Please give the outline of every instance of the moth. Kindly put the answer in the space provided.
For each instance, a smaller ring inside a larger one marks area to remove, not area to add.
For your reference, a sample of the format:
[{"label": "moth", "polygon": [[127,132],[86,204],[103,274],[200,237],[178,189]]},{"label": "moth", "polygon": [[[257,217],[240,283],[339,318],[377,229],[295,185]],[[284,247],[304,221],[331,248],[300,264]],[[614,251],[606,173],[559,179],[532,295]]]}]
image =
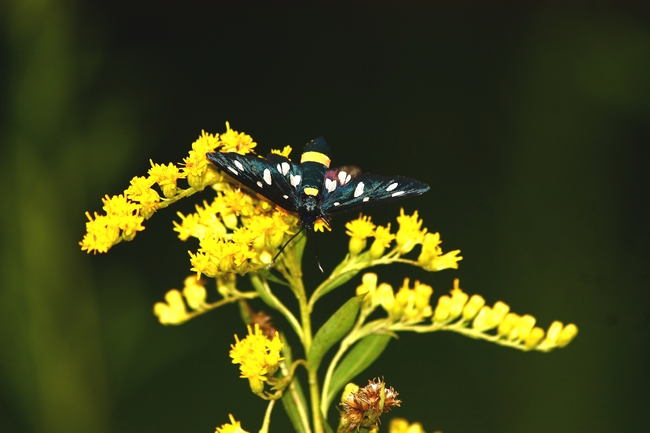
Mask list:
[{"label": "moth", "polygon": [[313,232],[315,222],[320,219],[328,226],[332,217],[348,212],[365,209],[367,207],[423,194],[431,188],[427,185],[415,180],[399,176],[382,176],[363,172],[357,166],[346,166],[330,169],[330,148],[323,137],[318,137],[305,145],[299,165],[280,155],[271,153],[265,158],[255,155],[242,155],[232,152],[223,153],[219,152],[208,153],[207,158],[218,168],[247,187],[284,209],[298,214],[301,227],[309,233]]}]

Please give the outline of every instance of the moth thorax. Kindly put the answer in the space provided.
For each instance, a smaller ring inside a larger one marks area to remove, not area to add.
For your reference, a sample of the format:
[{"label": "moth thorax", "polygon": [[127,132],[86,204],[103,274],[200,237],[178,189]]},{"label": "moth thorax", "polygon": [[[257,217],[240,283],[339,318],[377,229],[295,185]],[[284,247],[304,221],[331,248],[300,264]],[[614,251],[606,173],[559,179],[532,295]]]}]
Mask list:
[{"label": "moth thorax", "polygon": [[302,207],[301,211],[308,213],[317,213],[318,211],[318,204],[315,197],[311,196],[306,196],[303,201]]}]

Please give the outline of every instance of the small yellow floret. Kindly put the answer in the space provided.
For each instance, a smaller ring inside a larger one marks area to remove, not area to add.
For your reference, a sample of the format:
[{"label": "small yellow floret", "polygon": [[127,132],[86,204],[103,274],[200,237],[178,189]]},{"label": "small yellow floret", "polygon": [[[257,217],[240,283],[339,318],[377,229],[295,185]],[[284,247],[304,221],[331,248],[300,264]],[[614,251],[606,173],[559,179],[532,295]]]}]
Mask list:
[{"label": "small yellow floret", "polygon": [[253,392],[258,393],[262,392],[264,385],[259,383],[267,380],[267,375],[273,375],[278,367],[278,363],[284,359],[280,355],[283,345],[276,331],[273,339],[269,339],[260,328],[258,324],[255,324],[254,329],[248,326],[248,335],[241,341],[235,334],[236,344],[231,345],[230,356],[233,364],[240,364],[240,377],[244,378],[248,378]]},{"label": "small yellow floret", "polygon": [[230,423],[224,424],[216,429],[215,433],[247,433],[241,426],[240,421],[236,421],[232,414],[229,415]]},{"label": "small yellow floret", "polygon": [[161,187],[164,196],[168,198],[172,197],[176,194],[177,186],[177,180],[186,176],[181,173],[178,167],[171,163],[167,165],[154,163],[150,159],[150,163],[152,167],[148,172],[150,178]]},{"label": "small yellow floret", "polygon": [[222,151],[225,152],[235,152],[244,155],[253,151],[252,149],[256,147],[257,143],[253,141],[252,137],[244,133],[240,133],[230,128],[229,122],[226,122],[227,131],[220,136],[221,145],[223,146]]},{"label": "small yellow floret", "polygon": [[289,156],[292,150],[291,146],[287,145],[281,151],[277,149],[272,149],[270,153],[275,154],[283,156],[289,159]]},{"label": "small yellow floret", "polygon": [[422,223],[423,221],[418,219],[418,213],[416,210],[413,215],[405,215],[402,207],[399,214],[401,215],[396,218],[400,226],[396,236],[396,240],[397,244],[400,249],[400,254],[405,254],[409,252],[418,244],[422,242],[427,228],[421,230]]}]

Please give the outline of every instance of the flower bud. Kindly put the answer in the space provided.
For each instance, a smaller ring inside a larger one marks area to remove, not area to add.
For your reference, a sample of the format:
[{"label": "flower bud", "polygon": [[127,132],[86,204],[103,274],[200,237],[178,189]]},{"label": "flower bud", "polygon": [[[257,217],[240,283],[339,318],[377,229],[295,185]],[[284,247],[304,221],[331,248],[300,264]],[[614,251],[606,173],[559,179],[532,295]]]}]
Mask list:
[{"label": "flower bud", "polygon": [[463,309],[462,313],[465,320],[469,320],[473,318],[484,305],[486,300],[479,295],[472,295],[472,296],[467,303]]},{"label": "flower bud", "polygon": [[533,316],[529,315],[524,315],[519,318],[516,323],[514,327],[508,336],[508,340],[524,340],[528,337],[532,330],[535,324],[536,320]]},{"label": "flower bud", "polygon": [[373,300],[373,304],[377,305],[381,305],[384,310],[388,313],[392,312],[395,302],[395,297],[393,289],[390,285],[386,283],[380,284],[375,293]]},{"label": "flower bud", "polygon": [[225,298],[232,296],[236,288],[236,274],[232,273],[228,273],[217,277],[217,291]]},{"label": "flower bud", "polygon": [[365,248],[367,243],[366,239],[352,236],[350,239],[349,244],[349,251],[352,256],[355,256],[362,252]]},{"label": "flower bud", "polygon": [[370,255],[372,259],[377,259],[383,256],[386,248],[384,247],[384,243],[376,239],[375,239],[371,245],[370,250]]},{"label": "flower bud", "polygon": [[450,316],[450,309],[451,299],[448,295],[443,295],[438,299],[438,303],[434,312],[433,321],[436,322],[443,322],[447,320]]},{"label": "flower bud", "polygon": [[547,330],[545,342],[552,345],[556,345],[560,334],[564,326],[562,322],[558,321],[554,321],[549,327],[548,332]]},{"label": "flower bud", "polygon": [[191,276],[185,280],[185,286],[183,290],[183,295],[186,299],[187,303],[191,309],[196,310],[202,309],[205,304],[207,296],[207,292],[205,288],[195,276]]},{"label": "flower bud", "polygon": [[449,314],[451,319],[454,319],[460,316],[467,301],[469,297],[468,295],[458,288],[455,288],[451,293],[451,297],[450,310]]},{"label": "flower bud", "polygon": [[559,335],[557,343],[558,347],[563,347],[567,345],[576,336],[578,332],[578,328],[573,324],[567,324],[562,330]]},{"label": "flower bud", "polygon": [[534,327],[531,331],[527,338],[523,341],[526,348],[531,349],[538,345],[544,336],[544,331],[538,327]]},{"label": "flower bud", "polygon": [[500,301],[497,301],[492,308],[492,311],[489,320],[489,330],[499,325],[504,319],[508,313],[510,307],[506,304]]},{"label": "flower bud", "polygon": [[258,395],[262,394],[264,390],[264,382],[257,378],[250,378],[249,376],[249,384],[252,392]]},{"label": "flower bud", "polygon": [[259,258],[260,262],[266,265],[270,264],[273,260],[273,256],[268,250],[264,249],[259,253]]},{"label": "flower bud", "polygon": [[479,311],[472,323],[472,327],[477,330],[482,332],[490,328],[490,324],[489,320],[492,312],[492,309],[488,306],[483,306]]},{"label": "flower bud", "polygon": [[222,215],[222,217],[224,224],[228,229],[233,230],[237,228],[239,223],[237,216],[233,213],[228,213],[230,214]]},{"label": "flower bud", "polygon": [[518,314],[512,312],[507,314],[503,321],[499,324],[497,331],[498,335],[504,337],[510,334],[513,329],[519,318]]},{"label": "flower bud", "polygon": [[175,196],[177,188],[176,182],[172,183],[165,184],[161,187],[163,194],[166,198],[170,198]]}]

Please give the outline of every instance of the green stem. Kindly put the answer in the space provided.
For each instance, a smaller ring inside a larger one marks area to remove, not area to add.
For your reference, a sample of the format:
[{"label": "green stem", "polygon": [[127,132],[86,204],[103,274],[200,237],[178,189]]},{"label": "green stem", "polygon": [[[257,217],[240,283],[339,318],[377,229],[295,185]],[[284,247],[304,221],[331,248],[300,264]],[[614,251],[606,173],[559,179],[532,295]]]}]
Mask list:
[{"label": "green stem", "polygon": [[259,432],[260,433],[268,433],[270,424],[270,420],[272,411],[276,400],[270,400],[265,414],[263,425]]},{"label": "green stem", "polygon": [[[302,276],[301,264],[296,260],[283,260],[283,265],[278,268],[290,284],[293,292],[298,300],[302,325],[303,345],[306,354],[309,354],[313,338],[311,322],[310,310]],[[324,429],[322,415],[320,409],[320,397],[317,372],[308,366],[308,378],[313,421],[314,433],[324,433]]]}]

